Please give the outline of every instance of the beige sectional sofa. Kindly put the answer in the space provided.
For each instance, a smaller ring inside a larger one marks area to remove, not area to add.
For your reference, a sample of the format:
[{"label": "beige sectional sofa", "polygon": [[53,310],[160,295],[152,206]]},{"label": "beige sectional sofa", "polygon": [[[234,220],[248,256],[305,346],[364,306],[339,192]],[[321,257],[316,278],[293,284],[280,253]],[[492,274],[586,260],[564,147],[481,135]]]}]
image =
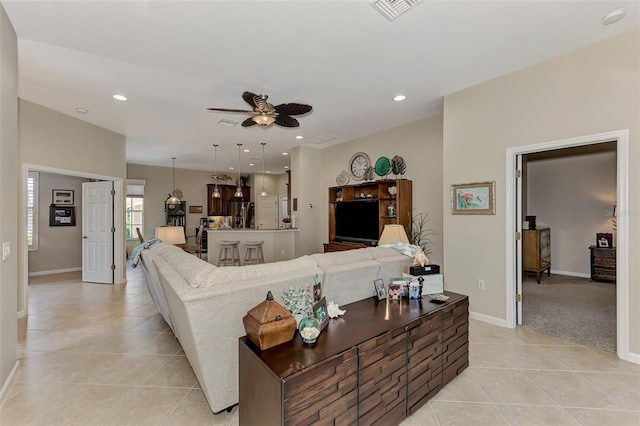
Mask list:
[{"label": "beige sectional sofa", "polygon": [[411,263],[412,259],[390,248],[374,247],[344,252],[315,254],[286,261],[248,266],[219,268],[190,254],[175,246],[163,243],[157,243],[141,252],[141,263],[145,272],[150,293],[156,306],[179,340],[213,412],[219,412],[238,402],[238,338],[245,334],[242,318],[250,309],[264,300],[268,291],[272,292],[276,300],[282,304],[282,293],[292,286],[313,285],[313,277],[317,274],[322,284],[322,291],[327,300],[342,305],[373,296],[373,280],[379,278],[388,279],[402,274],[404,265]]}]

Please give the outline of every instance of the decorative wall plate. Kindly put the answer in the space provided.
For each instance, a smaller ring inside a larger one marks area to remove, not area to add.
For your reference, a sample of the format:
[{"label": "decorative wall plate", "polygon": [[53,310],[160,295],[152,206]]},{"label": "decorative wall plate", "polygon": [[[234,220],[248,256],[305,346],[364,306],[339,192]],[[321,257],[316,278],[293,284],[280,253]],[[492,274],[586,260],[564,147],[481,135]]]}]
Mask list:
[{"label": "decorative wall plate", "polygon": [[391,169],[392,167],[392,173],[396,175],[403,175],[406,171],[406,165],[404,159],[400,156],[397,155],[393,157],[392,162]]},{"label": "decorative wall plate", "polygon": [[378,158],[375,164],[375,171],[378,176],[386,176],[389,172],[391,167],[391,163],[389,159],[386,157],[381,157],[379,158]]},{"label": "decorative wall plate", "polygon": [[344,170],[342,170],[340,174],[336,177],[336,181],[337,185],[342,186],[348,184],[348,183],[350,179],[349,174]]},{"label": "decorative wall plate", "polygon": [[369,181],[374,179],[374,167],[370,166],[365,170],[364,179],[364,180]]}]

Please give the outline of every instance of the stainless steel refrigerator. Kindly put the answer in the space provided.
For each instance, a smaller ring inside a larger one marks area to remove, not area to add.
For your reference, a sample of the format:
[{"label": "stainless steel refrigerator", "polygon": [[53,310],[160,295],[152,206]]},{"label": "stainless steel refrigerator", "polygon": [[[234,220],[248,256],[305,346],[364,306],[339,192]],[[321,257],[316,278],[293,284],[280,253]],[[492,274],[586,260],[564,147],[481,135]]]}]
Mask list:
[{"label": "stainless steel refrigerator", "polygon": [[254,223],[254,214],[255,210],[253,202],[243,201],[227,201],[227,216],[231,216],[231,227],[238,229],[247,229],[252,227]]}]

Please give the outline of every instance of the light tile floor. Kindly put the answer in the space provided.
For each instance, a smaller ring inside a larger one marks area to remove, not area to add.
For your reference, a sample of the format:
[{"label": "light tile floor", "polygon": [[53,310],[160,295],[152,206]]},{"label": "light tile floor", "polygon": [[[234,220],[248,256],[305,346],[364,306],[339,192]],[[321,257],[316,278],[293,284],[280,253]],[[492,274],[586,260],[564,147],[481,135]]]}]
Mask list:
[{"label": "light tile floor", "polygon": [[[82,283],[77,273],[34,278],[29,287],[29,317],[19,327],[19,355],[21,363],[17,376],[0,411],[0,426],[49,425],[238,425],[237,407],[229,413],[212,414],[193,372],[171,331],[156,310],[149,296],[142,270],[128,270],[128,282],[125,286]],[[470,327],[470,367],[415,414],[404,421],[403,425],[593,425],[640,426],[640,366],[619,360],[611,353],[590,349],[533,332],[523,328],[509,330],[472,320]]]}]

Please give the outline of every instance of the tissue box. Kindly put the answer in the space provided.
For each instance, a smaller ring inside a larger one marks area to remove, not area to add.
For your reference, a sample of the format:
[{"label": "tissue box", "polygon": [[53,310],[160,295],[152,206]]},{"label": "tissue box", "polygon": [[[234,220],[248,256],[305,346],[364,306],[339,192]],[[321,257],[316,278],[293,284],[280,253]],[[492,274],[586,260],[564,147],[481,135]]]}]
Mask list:
[{"label": "tissue box", "polygon": [[420,276],[414,276],[403,272],[403,278],[406,278],[411,283],[418,283],[419,278],[423,278],[423,287],[422,294],[425,295],[429,294],[442,293],[444,290],[444,283],[442,274],[435,274]]},{"label": "tissue box", "polygon": [[430,264],[423,267],[419,266],[415,266],[405,265],[404,269],[404,273],[414,276],[424,275],[439,274],[440,272],[440,266],[438,265]]}]

